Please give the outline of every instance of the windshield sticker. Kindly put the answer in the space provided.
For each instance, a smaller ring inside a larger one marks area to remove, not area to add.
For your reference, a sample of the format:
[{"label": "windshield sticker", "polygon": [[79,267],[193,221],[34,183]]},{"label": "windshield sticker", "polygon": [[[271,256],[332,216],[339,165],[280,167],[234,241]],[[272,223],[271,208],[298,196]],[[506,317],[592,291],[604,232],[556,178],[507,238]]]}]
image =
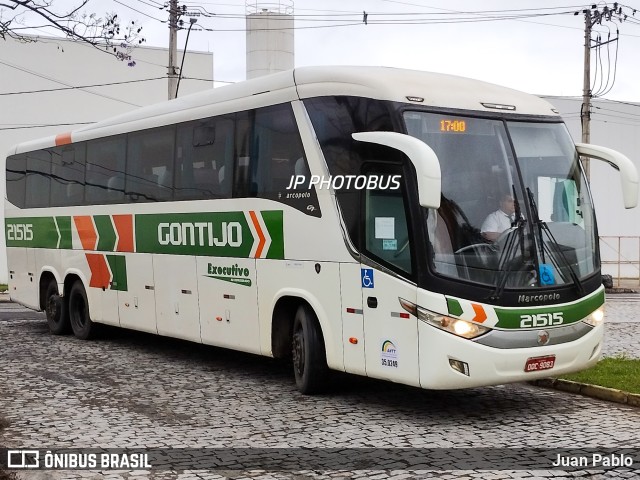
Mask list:
[{"label": "windshield sticker", "polygon": [[393,251],[397,250],[397,239],[383,239],[383,250],[389,250]]},{"label": "windshield sticker", "polygon": [[375,217],[375,239],[395,239],[395,217]]},{"label": "windshield sticker", "polygon": [[539,271],[540,269],[540,281],[541,285],[555,285],[555,278],[553,266],[548,264],[540,264]]}]

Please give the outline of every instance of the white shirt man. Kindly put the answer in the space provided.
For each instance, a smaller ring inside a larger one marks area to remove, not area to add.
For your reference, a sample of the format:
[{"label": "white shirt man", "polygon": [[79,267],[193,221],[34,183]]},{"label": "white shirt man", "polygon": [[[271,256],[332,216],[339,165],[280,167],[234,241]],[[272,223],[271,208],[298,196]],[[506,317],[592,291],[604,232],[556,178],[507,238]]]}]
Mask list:
[{"label": "white shirt man", "polygon": [[506,194],[501,197],[500,209],[497,210],[489,214],[484,221],[481,227],[481,234],[488,240],[493,242],[497,240],[501,233],[502,233],[510,228],[514,219],[515,205],[513,198],[510,194]]}]

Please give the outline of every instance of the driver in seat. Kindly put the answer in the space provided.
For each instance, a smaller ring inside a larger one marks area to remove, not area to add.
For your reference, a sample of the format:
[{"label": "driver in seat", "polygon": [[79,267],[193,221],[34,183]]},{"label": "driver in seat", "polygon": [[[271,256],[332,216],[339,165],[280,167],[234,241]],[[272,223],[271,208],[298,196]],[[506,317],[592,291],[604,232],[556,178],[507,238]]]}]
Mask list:
[{"label": "driver in seat", "polygon": [[515,204],[513,196],[509,193],[506,193],[500,196],[500,208],[487,216],[481,226],[482,237],[491,242],[495,242],[499,238],[500,234],[509,229],[512,225],[515,219]]}]

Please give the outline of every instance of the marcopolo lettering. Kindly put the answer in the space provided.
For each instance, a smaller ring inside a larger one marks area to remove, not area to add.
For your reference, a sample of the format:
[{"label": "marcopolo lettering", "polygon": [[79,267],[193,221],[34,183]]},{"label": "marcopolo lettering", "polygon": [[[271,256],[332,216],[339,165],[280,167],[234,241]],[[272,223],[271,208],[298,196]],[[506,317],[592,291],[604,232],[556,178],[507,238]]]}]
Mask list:
[{"label": "marcopolo lettering", "polygon": [[236,247],[240,247],[242,243],[242,225],[238,222],[221,222],[221,227],[219,232],[215,232],[214,227],[212,222],[175,222],[171,223],[165,222],[159,223],[157,229],[157,238],[160,245],[188,246],[197,246],[222,247],[227,246]]}]

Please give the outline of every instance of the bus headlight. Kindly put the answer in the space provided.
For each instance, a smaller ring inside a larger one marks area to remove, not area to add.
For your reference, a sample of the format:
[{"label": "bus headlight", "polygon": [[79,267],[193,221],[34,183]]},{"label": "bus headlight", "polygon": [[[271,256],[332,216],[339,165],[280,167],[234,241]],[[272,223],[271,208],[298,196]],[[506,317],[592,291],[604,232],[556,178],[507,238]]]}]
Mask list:
[{"label": "bus headlight", "polygon": [[604,305],[597,309],[584,319],[583,321],[588,324],[594,327],[598,326],[604,322]]},{"label": "bus headlight", "polygon": [[469,339],[475,338],[489,331],[490,328],[471,322],[460,319],[450,317],[429,311],[409,301],[399,297],[399,301],[403,309],[415,316],[422,321],[440,329],[461,337]]},{"label": "bus headlight", "polygon": [[484,334],[490,330],[490,329],[481,325],[463,320],[442,315],[431,312],[418,306],[417,310],[419,319],[427,323],[440,329],[464,338],[472,339]]}]

